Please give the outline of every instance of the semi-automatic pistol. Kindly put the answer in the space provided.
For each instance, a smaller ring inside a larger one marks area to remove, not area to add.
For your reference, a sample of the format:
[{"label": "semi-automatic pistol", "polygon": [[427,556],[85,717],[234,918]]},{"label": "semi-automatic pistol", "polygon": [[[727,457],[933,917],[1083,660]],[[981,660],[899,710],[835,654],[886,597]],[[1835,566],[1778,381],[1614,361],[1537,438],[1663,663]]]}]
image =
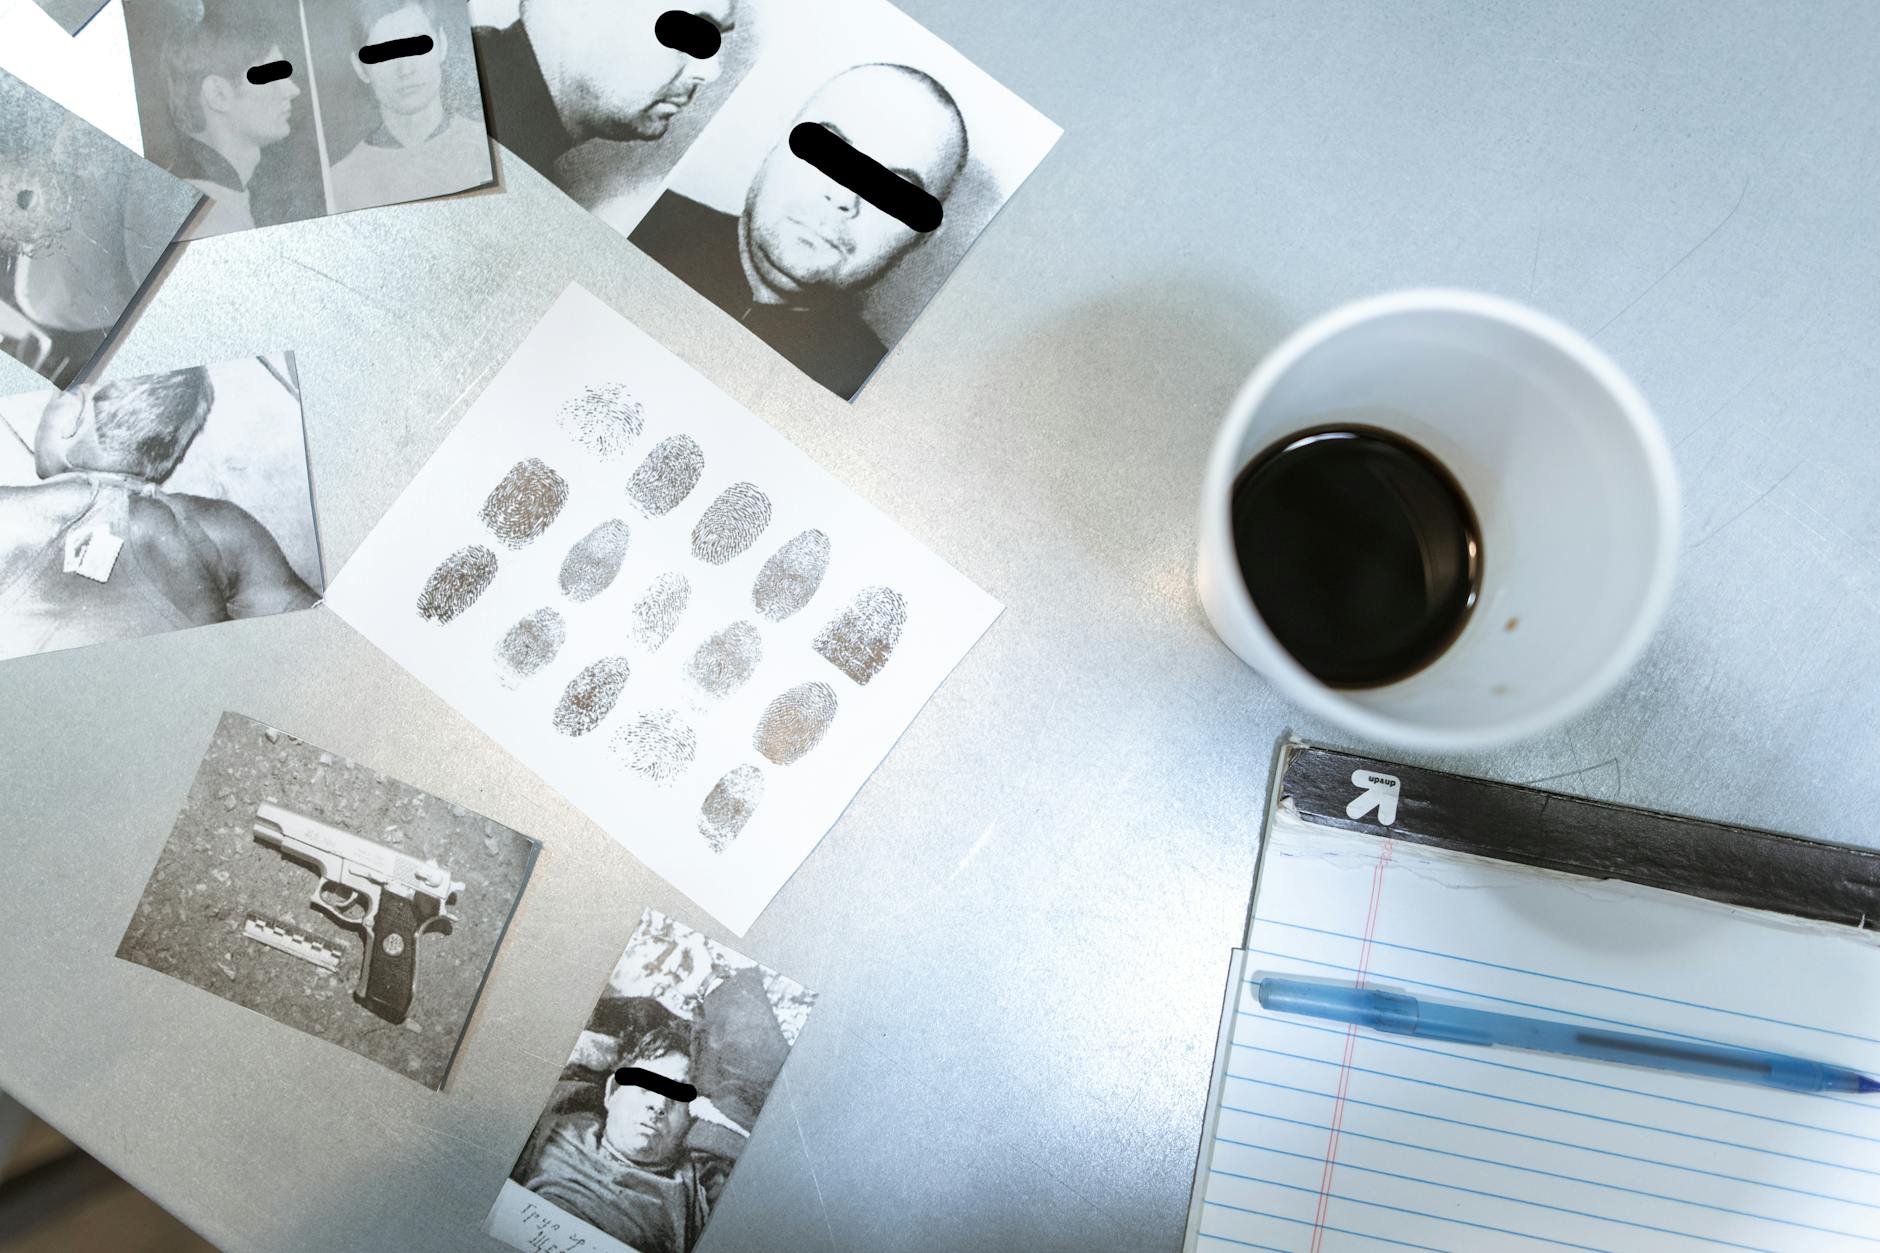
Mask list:
[{"label": "semi-automatic pistol", "polygon": [[403,1023],[413,999],[417,936],[426,930],[456,922],[446,908],[465,887],[434,861],[424,863],[380,844],[272,804],[259,805],[252,829],[256,840],[317,871],[321,881],[311,898],[311,906],[347,929],[362,932],[364,953],[354,993],[355,1000],[391,1023]]}]

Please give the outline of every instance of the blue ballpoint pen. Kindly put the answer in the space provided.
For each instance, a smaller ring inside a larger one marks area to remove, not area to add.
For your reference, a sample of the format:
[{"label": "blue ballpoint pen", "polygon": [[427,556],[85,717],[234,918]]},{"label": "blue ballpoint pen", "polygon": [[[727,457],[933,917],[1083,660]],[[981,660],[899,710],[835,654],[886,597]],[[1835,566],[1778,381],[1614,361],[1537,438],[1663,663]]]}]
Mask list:
[{"label": "blue ballpoint pen", "polygon": [[1509,1047],[1736,1081],[1802,1092],[1880,1093],[1880,1081],[1848,1068],[1775,1053],[1601,1029],[1422,1001],[1408,995],[1376,989],[1268,975],[1254,978],[1260,1004],[1269,1011],[1349,1023],[1391,1034],[1473,1045]]}]

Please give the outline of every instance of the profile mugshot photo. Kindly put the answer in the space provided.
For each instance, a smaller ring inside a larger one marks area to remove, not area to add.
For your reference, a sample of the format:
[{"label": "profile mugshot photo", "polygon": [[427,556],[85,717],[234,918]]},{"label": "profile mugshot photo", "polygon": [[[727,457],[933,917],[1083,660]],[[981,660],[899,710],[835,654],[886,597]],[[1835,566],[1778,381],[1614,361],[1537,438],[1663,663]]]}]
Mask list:
[{"label": "profile mugshot photo", "polygon": [[[510,152],[621,231],[630,228],[665,177],[748,70],[759,49],[765,0],[700,0],[680,8],[665,0],[472,0],[471,9],[491,132]],[[670,13],[689,20],[700,40],[662,38],[660,23]]]},{"label": "profile mugshot photo", "polygon": [[[767,45],[765,57],[674,171],[664,191],[631,234],[634,243],[829,390],[851,399],[946,279],[970,245],[1053,144],[1058,130],[949,47],[896,11],[858,10],[854,21],[837,24],[839,39],[807,29],[781,33]],[[941,221],[932,231],[917,230],[850,179],[838,179],[793,149],[791,133],[804,124],[821,128],[850,151],[939,204]]]},{"label": "profile mugshot photo", "polygon": [[[125,8],[147,157],[198,188],[212,202],[190,232],[192,237],[205,237],[318,215],[324,210],[324,194],[309,102],[304,98],[307,78],[297,6],[277,0],[243,4],[222,0],[137,0]],[[263,82],[250,81],[249,70],[286,61],[295,72]]]}]

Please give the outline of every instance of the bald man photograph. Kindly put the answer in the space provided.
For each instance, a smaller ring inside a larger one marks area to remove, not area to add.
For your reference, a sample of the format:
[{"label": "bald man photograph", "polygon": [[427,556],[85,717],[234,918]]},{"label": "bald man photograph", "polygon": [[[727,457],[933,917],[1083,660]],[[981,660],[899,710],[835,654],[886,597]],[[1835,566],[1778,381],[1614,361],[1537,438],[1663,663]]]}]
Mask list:
[{"label": "bald man photograph", "polygon": [[941,82],[922,70],[895,63],[874,63],[847,69],[818,88],[793,119],[752,178],[740,215],[720,212],[671,190],[663,194],[631,235],[631,241],[834,393],[853,398],[888,350],[861,310],[865,294],[929,238],[831,178],[792,152],[787,132],[803,122],[822,125],[845,143],[934,198],[944,207],[970,157],[970,138],[958,105]]}]

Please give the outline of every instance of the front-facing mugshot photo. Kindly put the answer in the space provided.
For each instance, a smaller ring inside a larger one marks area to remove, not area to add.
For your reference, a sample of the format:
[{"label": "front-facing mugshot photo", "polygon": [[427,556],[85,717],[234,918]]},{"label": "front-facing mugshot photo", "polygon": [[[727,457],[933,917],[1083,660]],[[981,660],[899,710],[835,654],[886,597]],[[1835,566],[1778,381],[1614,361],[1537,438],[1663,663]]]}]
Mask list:
[{"label": "front-facing mugshot photo", "polygon": [[[947,45],[895,10],[833,2],[768,34],[764,56],[671,174],[661,194],[630,233],[637,246],[828,390],[853,398],[1002,206],[1057,140],[1058,129]],[[938,229],[920,231],[794,151],[790,135],[802,125],[822,128],[833,141],[891,173],[942,209]]]}]

